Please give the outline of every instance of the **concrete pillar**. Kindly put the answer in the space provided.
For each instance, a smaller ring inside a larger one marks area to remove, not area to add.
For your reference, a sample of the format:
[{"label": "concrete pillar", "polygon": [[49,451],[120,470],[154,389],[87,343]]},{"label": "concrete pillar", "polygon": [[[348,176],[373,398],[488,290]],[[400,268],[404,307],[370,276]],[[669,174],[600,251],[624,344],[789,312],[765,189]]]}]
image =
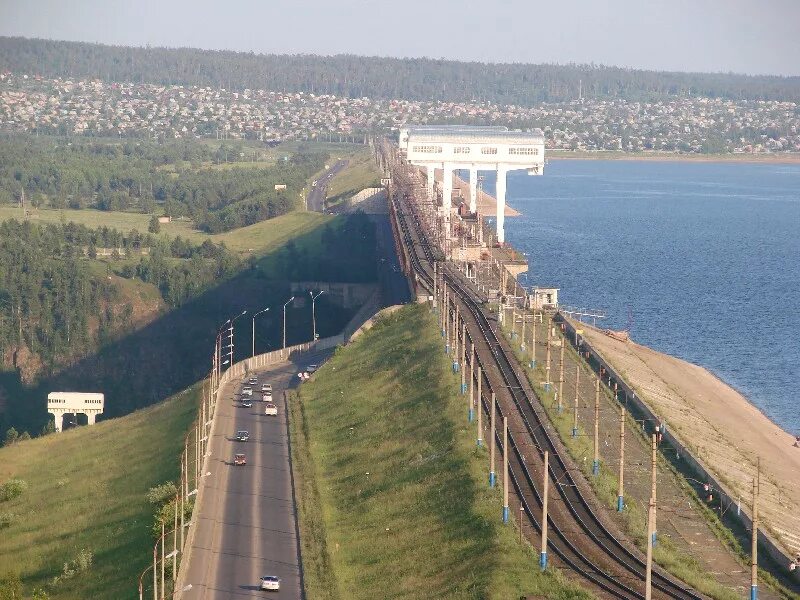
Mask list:
[{"label": "concrete pillar", "polygon": [[97,413],[92,412],[90,413],[85,413],[87,418],[87,425],[91,425],[95,424],[96,414]]},{"label": "concrete pillar", "polygon": [[472,165],[469,171],[469,195],[470,193],[469,201],[470,213],[475,214],[477,211],[477,184],[478,170],[476,165]]},{"label": "concrete pillar", "polygon": [[434,191],[435,171],[435,167],[429,165],[426,167],[427,175],[427,189],[428,199],[432,201],[434,198]]},{"label": "concrete pillar", "polygon": [[452,165],[444,164],[443,169],[442,187],[443,193],[443,206],[446,212],[449,221],[449,215],[452,204],[453,178],[453,169]]},{"label": "concrete pillar", "polygon": [[50,409],[50,413],[54,415],[54,424],[56,432],[61,432],[62,430],[63,417],[64,411],[57,409]]},{"label": "concrete pillar", "polygon": [[504,224],[506,197],[506,181],[507,169],[501,165],[497,165],[497,172],[496,194],[497,202],[496,225],[497,233],[497,239],[500,244],[504,243]]}]

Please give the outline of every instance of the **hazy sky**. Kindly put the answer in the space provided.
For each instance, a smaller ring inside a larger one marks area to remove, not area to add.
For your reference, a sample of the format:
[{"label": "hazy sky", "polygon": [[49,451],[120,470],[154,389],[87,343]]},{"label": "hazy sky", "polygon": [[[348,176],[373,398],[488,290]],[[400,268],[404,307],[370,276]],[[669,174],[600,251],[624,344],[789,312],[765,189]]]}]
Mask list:
[{"label": "hazy sky", "polygon": [[0,0],[0,35],[16,35],[128,45],[181,46],[273,53],[361,54],[513,62],[579,62],[664,70],[707,71],[800,75],[800,0],[565,0],[545,2],[533,0],[498,0],[479,2],[464,0],[214,0]]}]

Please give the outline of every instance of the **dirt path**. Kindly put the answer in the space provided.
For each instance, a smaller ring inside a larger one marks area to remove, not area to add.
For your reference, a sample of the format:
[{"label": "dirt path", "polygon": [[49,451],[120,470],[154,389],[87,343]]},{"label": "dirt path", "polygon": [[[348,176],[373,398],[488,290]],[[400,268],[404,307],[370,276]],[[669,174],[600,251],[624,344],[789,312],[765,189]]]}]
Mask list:
[{"label": "dirt path", "polygon": [[741,496],[743,504],[749,504],[757,456],[761,459],[762,482],[760,512],[763,524],[790,552],[800,552],[800,448],[793,447],[794,437],[774,424],[742,395],[703,368],[632,342],[620,342],[584,324],[584,336],[634,388],[655,413],[663,417],[672,431],[733,492]]}]

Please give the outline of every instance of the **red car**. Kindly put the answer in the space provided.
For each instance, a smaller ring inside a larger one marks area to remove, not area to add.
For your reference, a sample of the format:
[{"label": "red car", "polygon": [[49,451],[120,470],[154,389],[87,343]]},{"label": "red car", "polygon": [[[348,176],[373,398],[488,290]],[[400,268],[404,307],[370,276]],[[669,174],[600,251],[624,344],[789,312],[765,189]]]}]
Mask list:
[{"label": "red car", "polygon": [[234,463],[234,465],[246,465],[246,459],[245,454],[235,454]]}]

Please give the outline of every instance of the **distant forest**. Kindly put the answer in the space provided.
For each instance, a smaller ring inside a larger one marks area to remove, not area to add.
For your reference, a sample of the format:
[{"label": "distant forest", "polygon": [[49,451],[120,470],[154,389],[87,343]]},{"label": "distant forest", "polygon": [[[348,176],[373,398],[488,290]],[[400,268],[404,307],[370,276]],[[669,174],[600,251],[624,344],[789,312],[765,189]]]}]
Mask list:
[{"label": "distant forest", "polygon": [[702,96],[741,100],[773,100],[800,101],[800,77],[791,77],[645,71],[595,65],[511,64],[487,64],[428,59],[402,59],[358,56],[272,55],[191,49],[137,48],[0,36],[0,70],[49,77],[91,77],[110,81],[209,86],[232,90],[255,89],[326,94],[355,98],[461,101],[482,101],[529,106],[544,102],[559,102],[577,99],[581,85],[584,98],[620,98],[639,101],[656,100],[674,96]]}]

